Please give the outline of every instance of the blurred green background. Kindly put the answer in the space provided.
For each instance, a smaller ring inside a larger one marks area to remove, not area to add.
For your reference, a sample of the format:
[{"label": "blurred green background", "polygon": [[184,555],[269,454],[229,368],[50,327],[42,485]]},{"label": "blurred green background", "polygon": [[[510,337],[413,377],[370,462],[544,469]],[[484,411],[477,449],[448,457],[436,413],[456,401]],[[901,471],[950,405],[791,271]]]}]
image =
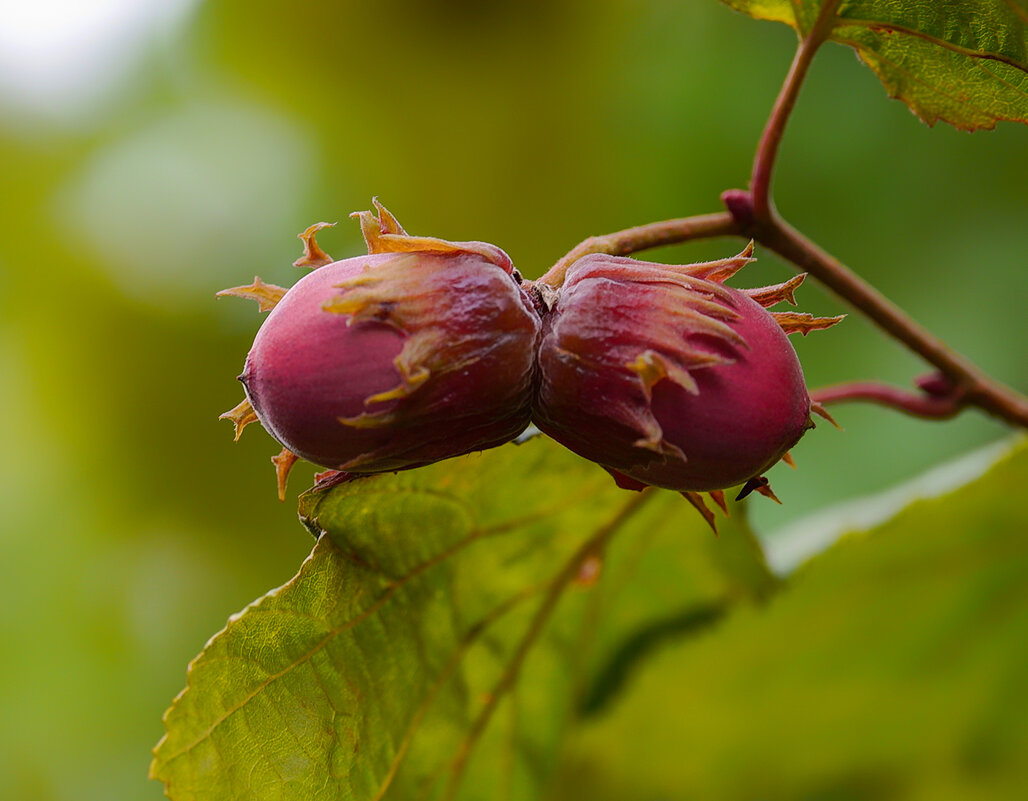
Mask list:
[{"label": "blurred green background", "polygon": [[[314,471],[295,470],[287,503],[277,503],[269,458],[278,447],[254,426],[233,446],[228,423],[216,417],[242,397],[235,378],[260,319],[252,302],[214,299],[215,291],[253,278],[288,285],[296,279],[297,233],[318,219],[341,222],[320,241],[337,258],[361,252],[357,226],[345,217],[378,195],[412,233],[494,242],[509,252],[525,276],[534,277],[583,237],[672,216],[717,210],[720,190],[745,184],[757,137],[791,57],[795,34],[783,26],[753,22],[710,0],[536,0],[301,3],[175,0],[97,0],[87,3],[0,4],[0,428],[6,452],[0,470],[0,798],[28,801],[161,798],[161,786],[146,779],[150,749],[162,733],[160,715],[183,684],[187,662],[233,611],[292,575],[312,543],[295,519],[295,496]],[[792,221],[994,376],[1028,391],[1024,273],[1028,130],[1010,124],[976,136],[922,126],[846,49],[831,44],[819,56],[785,141],[778,174],[777,205]],[[774,485],[785,506],[753,509],[764,534],[836,501],[885,488],[944,459],[1005,436],[1006,428],[973,412],[945,424],[920,423],[874,408],[847,407],[838,412],[845,434],[822,425],[793,451],[800,470],[775,469]],[[852,315],[839,328],[796,342],[810,385],[867,377],[906,384],[924,365]],[[693,244],[653,254],[665,260],[695,260],[734,253],[735,241]],[[790,270],[759,250],[760,261],[741,276],[746,285],[783,280]],[[811,283],[801,292],[803,310],[838,314],[842,306]]]}]

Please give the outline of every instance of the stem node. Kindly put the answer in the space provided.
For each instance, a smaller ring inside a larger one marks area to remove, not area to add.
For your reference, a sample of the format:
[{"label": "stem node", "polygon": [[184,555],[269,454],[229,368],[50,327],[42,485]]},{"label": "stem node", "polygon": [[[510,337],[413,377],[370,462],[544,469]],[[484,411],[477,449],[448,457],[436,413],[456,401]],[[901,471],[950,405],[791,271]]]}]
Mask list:
[{"label": "stem node", "polygon": [[721,194],[721,199],[723,203],[743,234],[748,235],[754,229],[755,219],[753,196],[750,191],[741,189],[728,189]]}]

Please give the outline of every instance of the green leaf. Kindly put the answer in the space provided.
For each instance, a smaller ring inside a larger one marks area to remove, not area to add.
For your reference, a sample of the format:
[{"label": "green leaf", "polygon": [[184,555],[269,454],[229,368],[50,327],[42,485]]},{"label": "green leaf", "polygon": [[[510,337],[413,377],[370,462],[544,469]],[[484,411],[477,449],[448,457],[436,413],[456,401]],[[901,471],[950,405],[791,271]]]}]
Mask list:
[{"label": "green leaf", "polygon": [[867,533],[852,534],[807,564],[765,608],[740,611],[704,638],[666,648],[639,671],[627,690],[569,748],[556,798],[579,797],[605,801],[657,799],[854,799],[1021,799],[1028,781],[1028,697],[1023,690],[1028,671],[1028,526],[1023,493],[1028,480],[1028,447],[1024,443],[978,481],[947,496],[914,503],[891,521]]},{"label": "green leaf", "polygon": [[[962,130],[992,129],[998,121],[1028,122],[1028,0],[842,0],[835,13],[829,39],[854,47],[863,61],[878,75],[891,97],[902,99],[929,126],[941,119]],[[826,0],[722,0],[728,5],[753,17],[782,22],[795,28],[803,36],[811,30]]]},{"label": "green leaf", "polygon": [[577,709],[601,711],[633,675],[638,657],[712,623],[736,602],[764,598],[774,585],[740,513],[725,522],[717,539],[687,502],[673,493],[621,491],[600,469],[543,439],[394,475],[374,477],[303,496],[300,513],[320,539],[297,576],[232,618],[190,666],[187,687],[165,716],[167,735],[156,748],[152,772],[176,801],[244,799],[538,799]]}]

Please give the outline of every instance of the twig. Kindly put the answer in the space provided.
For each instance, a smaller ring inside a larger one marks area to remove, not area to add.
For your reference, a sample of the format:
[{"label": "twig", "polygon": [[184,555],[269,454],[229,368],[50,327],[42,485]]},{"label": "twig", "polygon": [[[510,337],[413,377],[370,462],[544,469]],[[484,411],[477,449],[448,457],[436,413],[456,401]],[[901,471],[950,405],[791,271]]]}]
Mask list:
[{"label": "twig", "polygon": [[784,131],[809,68],[817,51],[830,34],[836,18],[834,14],[841,0],[831,0],[824,4],[813,26],[800,42],[789,70],[764,129],[756,151],[750,185],[750,192],[753,213],[756,219],[767,219],[774,209],[771,197],[771,183],[773,170]]},{"label": "twig", "polygon": [[719,212],[711,214],[694,216],[663,221],[635,227],[605,235],[591,237],[583,241],[564,256],[538,280],[555,288],[563,284],[567,271],[574,262],[587,255],[599,253],[611,255],[626,255],[658,246],[685,242],[693,240],[738,234],[741,228],[730,212]]},{"label": "twig", "polygon": [[811,391],[810,396],[813,401],[827,405],[850,402],[865,401],[895,409],[908,415],[929,419],[948,419],[959,413],[965,405],[965,398],[962,394],[938,397],[927,394],[918,394],[878,382],[869,381],[838,384]]},{"label": "twig", "polygon": [[773,212],[770,220],[754,222],[746,232],[805,272],[809,273],[942,373],[961,390],[967,405],[974,405],[1013,424],[1028,428],[1028,399],[990,377],[974,364],[926,330],[872,286],[786,223],[777,213]]}]

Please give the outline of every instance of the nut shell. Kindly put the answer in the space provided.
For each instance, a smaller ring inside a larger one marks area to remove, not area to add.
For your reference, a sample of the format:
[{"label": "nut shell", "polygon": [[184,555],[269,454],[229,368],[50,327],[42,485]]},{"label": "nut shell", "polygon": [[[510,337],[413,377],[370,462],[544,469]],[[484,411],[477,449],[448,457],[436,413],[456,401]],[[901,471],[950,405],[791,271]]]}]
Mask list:
[{"label": "nut shell", "polygon": [[540,386],[533,415],[539,428],[580,455],[645,484],[681,491],[713,491],[741,484],[774,465],[811,425],[809,398],[798,358],[776,318],[745,293],[696,276],[696,270],[602,255],[585,257],[574,264],[545,323],[539,351]]},{"label": "nut shell", "polygon": [[259,420],[274,438],[299,457],[328,468],[363,473],[401,470],[501,444],[518,435],[528,423],[535,375],[534,350],[540,327],[538,316],[506,265],[474,252],[454,249],[447,251],[376,253],[323,265],[296,283],[276,305],[255,338],[241,379]]}]

